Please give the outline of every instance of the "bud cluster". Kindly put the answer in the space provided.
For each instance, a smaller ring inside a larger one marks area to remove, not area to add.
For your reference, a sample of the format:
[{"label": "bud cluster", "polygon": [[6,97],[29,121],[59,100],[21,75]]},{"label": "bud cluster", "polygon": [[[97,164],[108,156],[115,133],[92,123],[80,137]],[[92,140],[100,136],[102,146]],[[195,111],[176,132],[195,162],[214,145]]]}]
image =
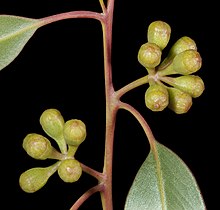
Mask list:
[{"label": "bud cluster", "polygon": [[173,45],[168,53],[167,57],[161,62],[162,50],[167,46],[170,39],[171,31],[171,27],[165,22],[159,20],[151,23],[148,28],[147,35],[147,42],[140,46],[137,57],[140,64],[147,70],[149,82],[149,86],[145,94],[145,103],[148,108],[153,111],[163,111],[166,107],[178,114],[186,113],[192,105],[192,98],[197,98],[202,94],[205,88],[203,80],[198,76],[192,74],[196,72],[202,67],[202,59],[197,49],[196,43],[190,37],[184,36],[177,40]]},{"label": "bud cluster", "polygon": [[82,173],[82,169],[81,165],[79,161],[75,159],[74,155],[78,148],[85,139],[86,137],[86,127],[84,123],[80,120],[76,119],[72,119],[65,122],[63,117],[60,112],[56,109],[47,109],[41,114],[40,119],[40,123],[45,133],[50,137],[55,140],[60,150],[60,151],[53,147],[49,139],[39,134],[35,133],[31,133],[26,135],[23,141],[23,147],[27,154],[33,158],[40,160],[51,159],[55,159],[58,161],[56,163],[48,167],[40,167],[32,168],[22,173],[19,179],[19,183],[21,188],[26,192],[30,193],[35,192],[40,189],[44,186],[51,175],[57,171],[60,178],[65,182],[75,182],[81,177]]}]

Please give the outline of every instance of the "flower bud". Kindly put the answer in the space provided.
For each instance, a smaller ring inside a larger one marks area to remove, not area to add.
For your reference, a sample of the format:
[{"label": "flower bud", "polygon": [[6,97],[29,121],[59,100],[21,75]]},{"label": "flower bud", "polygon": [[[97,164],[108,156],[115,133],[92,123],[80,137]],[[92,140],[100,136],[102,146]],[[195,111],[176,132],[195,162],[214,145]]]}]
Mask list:
[{"label": "flower bud", "polygon": [[198,52],[194,50],[186,50],[175,56],[175,57],[173,60],[173,67],[174,71],[175,71],[180,74],[184,75],[188,75],[196,72],[201,68],[202,64],[202,59],[199,53],[200,52]]},{"label": "flower bud", "polygon": [[188,112],[188,111],[192,105],[192,98],[189,94],[182,91],[178,89],[171,87],[168,88],[169,96],[169,103],[168,108],[172,110],[173,111],[178,114],[182,114]]},{"label": "flower bud", "polygon": [[22,190],[28,193],[33,193],[37,191],[43,187],[47,182],[51,175],[53,175],[56,171],[60,163],[59,161],[51,166],[43,168],[40,167],[32,168],[26,171],[21,174],[19,180],[19,184]]},{"label": "flower bud", "polygon": [[43,129],[50,137],[54,138],[58,138],[63,135],[63,130],[64,120],[60,112],[56,109],[48,109],[44,111],[40,117],[40,123]]},{"label": "flower bud", "polygon": [[197,51],[197,47],[195,41],[189,37],[185,36],[182,37],[176,41],[172,47],[171,48],[169,54],[173,56],[173,57],[182,52],[186,50],[190,50],[189,49]]},{"label": "flower bud", "polygon": [[168,65],[167,64],[171,62],[176,55],[186,50],[193,50],[197,51],[197,47],[195,41],[189,37],[185,36],[183,36],[174,43],[169,52],[168,55],[160,65],[160,69],[164,69],[163,68]]},{"label": "flower bud", "polygon": [[58,169],[58,174],[60,177],[64,182],[68,182],[70,183],[75,182],[79,179],[82,174],[82,168],[79,162],[80,161],[78,161],[74,159],[66,159],[62,161]]},{"label": "flower bud", "polygon": [[23,147],[24,149],[28,154],[29,155],[34,158],[37,159],[43,160],[49,158],[51,154],[53,149],[49,140],[41,135],[33,133],[31,134],[29,134],[24,138],[23,143]]},{"label": "flower bud", "polygon": [[185,75],[187,76],[182,76],[175,78],[173,78],[174,84],[173,83],[174,87],[175,87],[189,94],[194,98],[199,97],[203,92],[205,88],[203,80],[198,76],[194,75]]},{"label": "flower bud", "polygon": [[40,123],[42,127],[46,134],[55,140],[59,146],[60,149],[62,153],[65,153],[66,151],[66,145],[65,141],[63,137],[63,131],[64,121],[63,117],[60,112],[56,109],[52,109],[52,108],[44,111],[40,117]]},{"label": "flower bud", "polygon": [[149,42],[157,44],[160,48],[162,50],[166,47],[170,39],[171,29],[171,28],[166,22],[160,21],[155,21],[151,23],[148,28],[148,34],[147,32],[148,42]]},{"label": "flower bud", "polygon": [[156,83],[151,85],[150,85],[145,93],[145,103],[148,108],[153,111],[160,111],[164,110],[167,106],[169,101],[169,97],[168,92],[166,87]]},{"label": "flower bud", "polygon": [[86,136],[86,127],[84,123],[80,120],[76,119],[71,119],[73,120],[69,120],[64,124],[64,128],[63,132],[64,138],[67,144],[73,146],[78,146],[85,140]]},{"label": "flower bud", "polygon": [[148,42],[144,44],[140,47],[138,54],[138,60],[142,66],[143,65],[145,68],[149,68],[151,69],[155,67],[160,63],[161,59],[161,54],[162,54],[161,50],[159,46],[153,43]]}]

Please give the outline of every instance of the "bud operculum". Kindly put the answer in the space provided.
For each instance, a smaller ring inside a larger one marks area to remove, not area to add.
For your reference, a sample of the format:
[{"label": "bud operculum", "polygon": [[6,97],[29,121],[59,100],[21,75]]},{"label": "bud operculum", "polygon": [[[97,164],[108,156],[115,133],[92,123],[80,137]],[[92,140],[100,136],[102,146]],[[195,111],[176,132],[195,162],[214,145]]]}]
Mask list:
[{"label": "bud operculum", "polygon": [[188,36],[184,36],[180,38],[174,43],[169,52],[168,55],[169,56],[175,57],[178,54],[186,50],[191,50],[189,49],[197,51],[197,47],[195,41],[189,37]]},{"label": "bud operculum", "polygon": [[146,42],[148,43],[142,44],[138,52],[138,60],[140,63],[142,65],[147,69],[149,70],[156,67],[160,63],[161,59],[161,55],[162,53],[160,47],[154,43]]},{"label": "bud operculum", "polygon": [[184,75],[188,75],[196,72],[201,68],[202,64],[202,60],[200,55],[199,52],[198,52],[194,50],[185,50],[174,57],[173,62],[173,68],[175,72]]},{"label": "bud operculum", "polygon": [[162,51],[167,45],[170,39],[171,29],[171,27],[165,22],[158,20],[160,21],[155,21],[153,22],[149,25],[147,34],[148,42],[153,43],[154,43],[159,46]]},{"label": "bud operculum", "polygon": [[50,177],[51,176],[56,172],[60,163],[61,162],[58,162],[48,167],[42,168],[40,167],[32,168],[22,173],[19,178],[19,184],[22,190],[28,193],[33,193],[41,189],[47,182]]},{"label": "bud operculum", "polygon": [[29,134],[24,138],[23,143],[23,147],[26,152],[32,157],[36,159],[40,159],[43,160],[49,158],[52,152],[52,147],[50,141],[46,138],[41,135],[33,133],[31,134]]},{"label": "bud operculum", "polygon": [[167,64],[171,62],[176,55],[186,50],[197,50],[197,48],[196,44],[194,40],[187,36],[182,36],[184,37],[179,38],[173,45],[170,50],[167,57],[166,57],[160,65],[160,68],[163,69],[165,65],[166,67],[167,65]]},{"label": "bud operculum", "polygon": [[60,177],[64,182],[68,182],[70,183],[75,182],[81,177],[82,173],[82,168],[79,162],[80,161],[78,161],[74,159],[67,159],[62,161],[58,169],[58,173]]},{"label": "bud operculum", "polygon": [[64,121],[64,120],[60,112],[56,109],[48,109],[44,111],[40,117],[40,123],[43,129],[50,137],[55,138],[60,138],[58,137],[62,136]]},{"label": "bud operculum", "polygon": [[74,146],[78,146],[85,140],[86,136],[86,127],[84,123],[80,120],[76,119],[72,119],[65,122],[63,132],[64,138],[65,140],[68,145]]},{"label": "bud operculum", "polygon": [[175,58],[166,65],[168,66],[163,66],[163,68],[161,68],[161,65],[159,65],[158,70],[158,74],[159,76],[163,76],[177,74],[184,75],[188,75],[196,72],[201,68],[202,64],[202,59],[199,53],[200,52],[198,52],[194,50],[186,50],[173,57]]},{"label": "bud operculum", "polygon": [[169,100],[168,92],[165,86],[155,83],[151,85],[150,85],[146,91],[145,94],[145,103],[148,108],[153,111],[161,111],[165,109],[167,107]]},{"label": "bud operculum", "polygon": [[194,75],[185,75],[187,76],[182,76],[175,78],[174,79],[174,87],[175,87],[189,94],[194,98],[199,97],[203,92],[205,88],[203,80],[198,76]]},{"label": "bud operculum", "polygon": [[56,109],[51,108],[44,111],[40,117],[40,123],[43,129],[47,135],[54,139],[57,143],[62,153],[66,153],[66,149],[67,150],[65,141],[63,137],[63,131],[64,121],[63,117],[60,112]]},{"label": "bud operculum", "polygon": [[168,89],[169,95],[169,103],[168,108],[172,110],[173,111],[178,114],[182,114],[188,112],[188,111],[192,105],[192,98],[189,94],[182,91],[173,87],[169,87]]}]

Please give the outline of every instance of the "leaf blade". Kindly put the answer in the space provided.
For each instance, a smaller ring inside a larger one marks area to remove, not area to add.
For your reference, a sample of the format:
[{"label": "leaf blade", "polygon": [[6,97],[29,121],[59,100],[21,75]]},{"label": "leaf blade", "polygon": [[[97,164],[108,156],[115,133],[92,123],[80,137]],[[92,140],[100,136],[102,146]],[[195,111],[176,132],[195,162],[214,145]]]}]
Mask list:
[{"label": "leaf blade", "polygon": [[10,15],[0,15],[0,70],[1,70],[10,64],[19,54],[22,50],[23,48],[36,31],[41,25],[40,23],[41,21],[37,19],[28,18]]},{"label": "leaf blade", "polygon": [[155,141],[155,148],[150,150],[150,152],[146,159],[140,168],[136,176],[127,196],[125,206],[125,210],[132,210],[136,209],[141,210],[204,210],[206,209],[203,199],[196,181],[193,175],[189,169],[183,161],[173,152],[169,149],[163,145]]}]

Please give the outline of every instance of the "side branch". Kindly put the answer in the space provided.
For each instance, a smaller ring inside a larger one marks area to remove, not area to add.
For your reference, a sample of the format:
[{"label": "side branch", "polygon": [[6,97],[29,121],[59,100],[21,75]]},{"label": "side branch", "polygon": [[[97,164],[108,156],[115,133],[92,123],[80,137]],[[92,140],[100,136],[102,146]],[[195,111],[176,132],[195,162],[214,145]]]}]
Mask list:
[{"label": "side branch", "polygon": [[41,21],[41,26],[42,26],[55,22],[62,20],[68,19],[79,18],[86,18],[100,20],[98,21],[102,22],[104,18],[104,16],[100,13],[89,11],[70,11],[72,12],[67,12],[58,14],[45,17],[40,19]]},{"label": "side branch", "polygon": [[101,184],[97,185],[91,188],[82,195],[73,205],[70,209],[71,210],[78,210],[81,205],[91,196],[95,193],[103,190],[103,186],[104,185]]},{"label": "side branch", "polygon": [[122,102],[120,102],[119,105],[119,109],[123,109],[129,111],[138,121],[142,127],[148,139],[149,143],[151,147],[154,147],[155,138],[148,124],[141,114],[133,107],[130,105],[126,103]]},{"label": "side branch", "polygon": [[147,75],[134,81],[125,86],[117,91],[116,92],[116,96],[118,99],[123,95],[129,91],[133,89],[149,82],[149,76]]},{"label": "side branch", "polygon": [[106,13],[106,8],[105,4],[103,0],[99,0],[100,5],[102,9],[103,13]]},{"label": "side branch", "polygon": [[87,166],[82,163],[81,164],[82,170],[86,173],[92,176],[98,180],[100,182],[104,180],[105,179],[105,175],[104,174],[97,171]]}]

